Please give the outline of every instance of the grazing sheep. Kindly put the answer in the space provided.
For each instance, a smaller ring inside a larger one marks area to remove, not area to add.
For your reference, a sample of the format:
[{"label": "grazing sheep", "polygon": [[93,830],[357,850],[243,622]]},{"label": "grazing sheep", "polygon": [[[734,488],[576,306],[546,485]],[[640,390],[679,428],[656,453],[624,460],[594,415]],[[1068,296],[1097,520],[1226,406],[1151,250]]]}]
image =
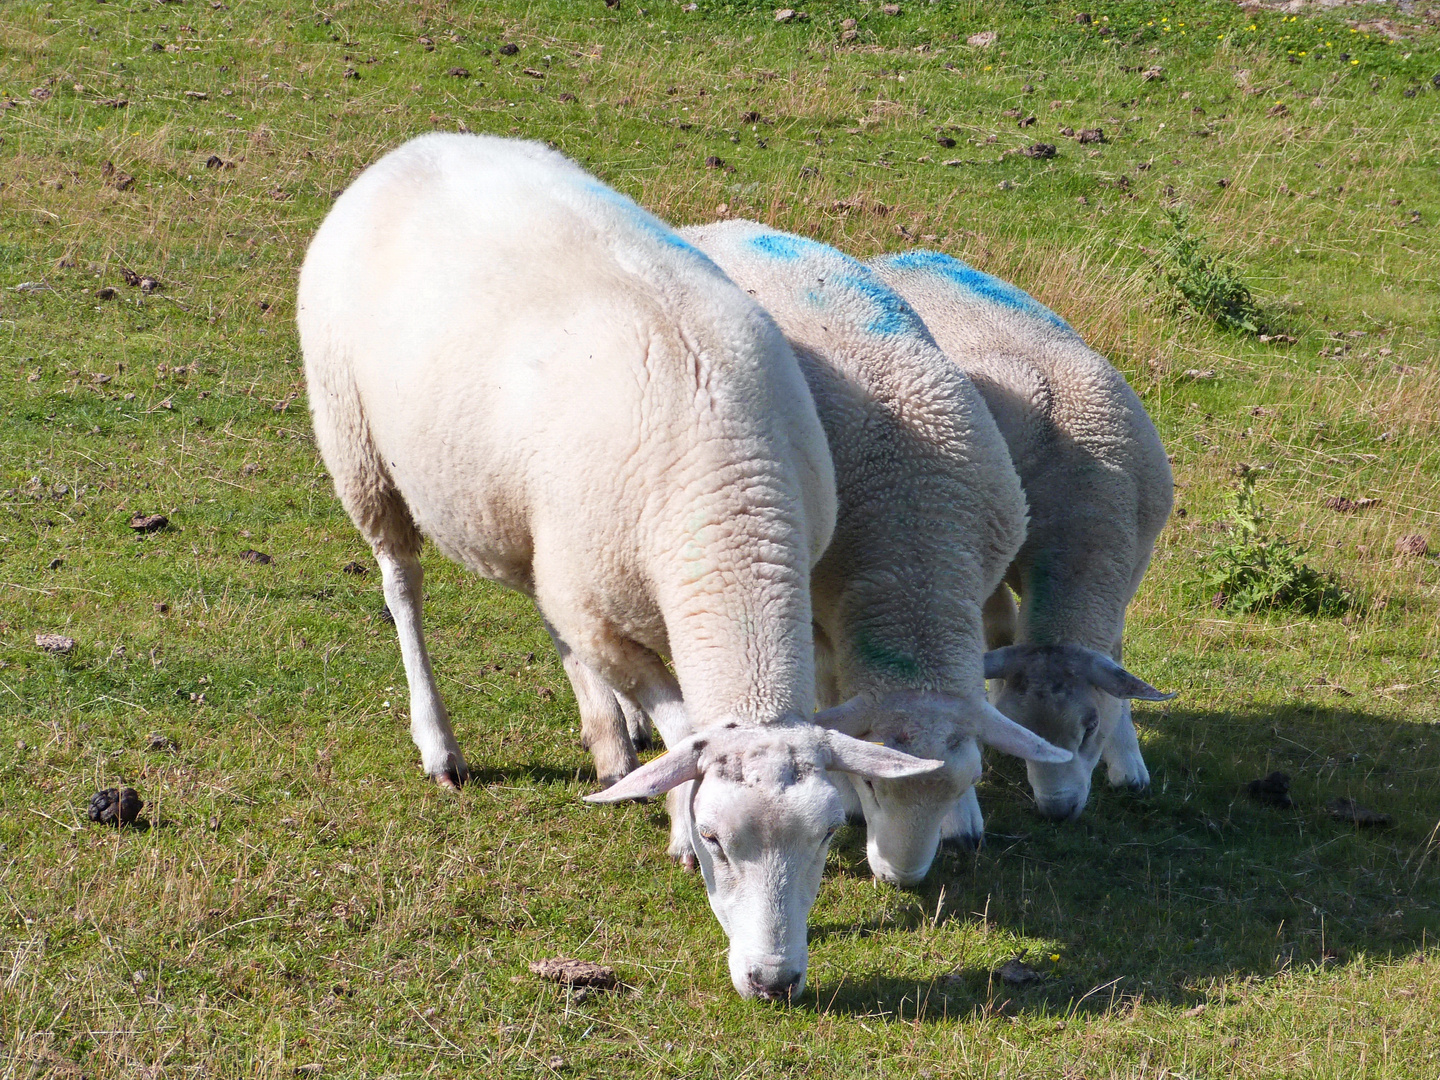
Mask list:
[{"label": "grazing sheep", "polygon": [[1120,373],[1090,348],[1061,318],[1019,289],[940,253],[915,251],[874,259],[869,266],[915,308],[939,344],[981,393],[1007,443],[1030,507],[1029,535],[1005,578],[1021,600],[1019,610],[1003,585],[986,605],[986,623],[992,649],[985,661],[986,678],[1002,680],[994,701],[1003,712],[1076,756],[1067,764],[1032,762],[1028,768],[1040,812],[1054,819],[1075,819],[1088,801],[1091,773],[1103,757],[1111,784],[1143,789],[1150,783],[1131,718],[1130,699],[1161,701],[1169,697],[1120,667],[1125,612],[1149,565],[1154,543],[1172,508],[1174,482],[1163,444],[1138,398]]},{"label": "grazing sheep", "polygon": [[421,542],[427,535],[446,556],[532,597],[562,651],[638,702],[672,749],[602,795],[607,800],[688,788],[675,831],[687,845],[715,841],[735,855],[720,872],[704,862],[710,901],[731,939],[730,974],[741,995],[785,996],[804,984],[806,919],[843,802],[830,769],[884,776],[922,774],[939,766],[812,726],[814,674],[808,571],[830,538],[835,510],[832,468],[821,428],[790,350],[770,318],[701,254],[641,209],[540,144],[461,135],[430,135],[413,140],[369,168],[336,203],[311,244],[299,279],[298,318],[317,441],[346,509],[375,552],[409,680],[413,734],[428,774],[453,787],[468,770],[447,718],[421,636]]},{"label": "grazing sheep", "polygon": [[1025,499],[1002,438],[969,381],[945,358],[910,307],[863,265],[828,246],[748,221],[728,221],[679,231],[770,312],[794,350],[825,429],[834,463],[839,506],[833,540],[811,575],[822,705],[833,705],[817,721],[947,765],[931,776],[890,781],[858,776],[853,784],[866,819],[869,864],[881,879],[911,885],[925,877],[942,837],[978,844],[984,827],[973,788],[981,773],[977,739],[1044,763],[1069,760],[1069,752],[1058,751],[1001,715],[985,697],[982,609],[1025,536]]}]

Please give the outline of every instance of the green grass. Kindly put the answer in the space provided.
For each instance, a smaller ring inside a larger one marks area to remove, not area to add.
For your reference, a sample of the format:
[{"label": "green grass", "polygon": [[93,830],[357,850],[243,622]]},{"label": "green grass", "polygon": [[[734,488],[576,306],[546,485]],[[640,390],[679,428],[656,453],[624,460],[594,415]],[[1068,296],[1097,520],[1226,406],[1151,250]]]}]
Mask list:
[{"label": "green grass", "polygon": [[[59,1077],[326,1076],[826,1076],[1433,1077],[1440,1066],[1440,894],[1435,832],[1440,796],[1440,567],[1394,546],[1416,532],[1439,548],[1440,124],[1436,14],[1366,5],[1295,16],[1201,0],[1170,4],[918,3],[812,3],[807,21],[776,25],[770,3],[566,2],[290,4],[10,1],[1,8],[0,156],[0,880],[0,1077]],[[338,507],[310,437],[292,317],[295,269],[331,199],[367,163],[411,134],[459,128],[547,139],[673,222],[748,215],[868,254],[927,244],[1017,282],[1054,307],[1131,377],[1174,455],[1179,505],[1129,620],[1127,664],[1180,699],[1136,713],[1155,788],[1142,798],[1099,790],[1081,823],[1051,826],[1032,815],[1021,768],[996,760],[981,789],[991,835],[979,856],[946,855],[913,893],[874,884],[857,831],[843,834],[812,917],[811,990],[788,1009],[737,1000],[700,881],[666,862],[660,807],[586,808],[592,776],[561,667],[528,604],[429,556],[427,624],[441,681],[478,783],[453,797],[422,782],[407,731],[403,674],[368,553]],[[1274,522],[1358,599],[1346,619],[1220,613],[1192,595],[1198,557],[1227,542],[1220,523],[1247,468]],[[1176,315],[1153,268],[1173,206],[1250,288],[1279,344]],[[559,953],[615,964],[631,990],[580,999],[530,976],[527,962]],[[115,834],[83,821],[90,792],[122,781],[140,788],[152,828]],[[1276,768],[1292,774],[1297,808],[1277,811],[1246,799],[1243,784]],[[1391,830],[1358,832],[1322,810],[1337,795],[1393,815]],[[1016,991],[990,973],[1021,950],[1048,980]],[[39,631],[76,637],[76,653],[52,658],[34,647]],[[126,526],[133,512],[168,514],[172,528],[140,537]],[[1350,515],[1323,506],[1335,495],[1381,500]],[[152,296],[122,282],[122,267],[163,283]],[[1059,147],[1050,160],[1008,153],[1041,140]],[[1099,127],[1107,141],[1084,145],[1060,132]],[[146,749],[157,731],[178,751]]]}]

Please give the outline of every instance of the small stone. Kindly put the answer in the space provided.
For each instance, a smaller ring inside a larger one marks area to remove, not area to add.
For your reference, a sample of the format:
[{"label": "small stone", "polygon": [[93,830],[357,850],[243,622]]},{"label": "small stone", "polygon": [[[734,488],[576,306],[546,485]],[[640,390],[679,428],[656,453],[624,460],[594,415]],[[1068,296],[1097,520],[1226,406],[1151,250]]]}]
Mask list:
[{"label": "small stone", "polygon": [[129,526],[132,530],[143,533],[153,533],[169,527],[168,518],[162,514],[145,514],[137,512],[129,521]]},{"label": "small stone", "polygon": [[775,9],[774,16],[775,22],[786,23],[796,20],[799,14],[795,9],[787,8]]},{"label": "small stone", "polygon": [[529,970],[543,979],[557,982],[570,987],[584,987],[607,990],[616,988],[618,981],[614,968],[570,958],[556,957],[544,959],[529,964]]},{"label": "small stone", "polygon": [[42,650],[53,655],[67,655],[73,652],[77,647],[78,643],[75,639],[62,635],[50,633],[41,633],[36,635],[35,640],[36,645]]},{"label": "small stone", "polygon": [[270,565],[273,561],[272,556],[254,549],[246,549],[240,553],[239,558],[244,561],[259,565]]}]

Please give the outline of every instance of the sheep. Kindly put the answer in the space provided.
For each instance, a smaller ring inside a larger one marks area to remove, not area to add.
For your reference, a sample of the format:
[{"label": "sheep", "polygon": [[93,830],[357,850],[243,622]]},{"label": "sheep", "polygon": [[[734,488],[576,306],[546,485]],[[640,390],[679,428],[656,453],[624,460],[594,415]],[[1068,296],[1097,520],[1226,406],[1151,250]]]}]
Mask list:
[{"label": "sheep", "polygon": [[[943,254],[919,250],[873,259],[869,264],[877,275],[909,301],[952,361],[973,380],[1005,438],[1029,503],[1029,533],[1003,584],[986,604],[986,678],[997,680],[994,701],[1002,712],[1076,756],[1066,764],[1030,762],[1029,778],[1040,813],[1057,821],[1077,818],[1088,801],[1092,772],[1103,757],[1111,785],[1144,790],[1150,782],[1131,717],[1130,699],[1160,701],[1170,698],[1120,666],[1125,613],[1149,565],[1155,541],[1172,510],[1173,480],[1165,449],[1141,402],[1121,374],[1088,346],[1064,320],[1021,290]],[[1018,612],[1010,588],[1021,598]]]},{"label": "sheep", "polygon": [[532,597],[561,650],[630,697],[652,718],[671,750],[602,793],[603,800],[658,794],[684,784],[688,795],[671,830],[694,847],[714,842],[734,857],[720,869],[702,858],[709,901],[728,934],[731,981],[743,996],[785,997],[804,986],[806,917],[817,891],[829,839],[844,816],[840,772],[880,777],[923,775],[939,765],[815,728],[809,572],[832,532],[836,497],[824,435],[791,352],[772,320],[699,252],[646,212],[539,143],[437,133],[410,141],[371,166],[338,200],[311,243],[300,274],[297,314],[317,442],[344,507],[375,553],[409,681],[412,730],[426,772],[444,785],[460,786],[468,771],[436,684],[421,633],[422,536],[456,562]]},{"label": "sheep", "polygon": [[749,221],[735,220],[678,230],[769,311],[793,347],[825,428],[835,469],[839,504],[834,537],[811,576],[821,703],[830,706],[816,721],[926,758],[943,759],[947,768],[929,776],[888,781],[858,776],[853,785],[866,820],[868,861],[879,879],[913,885],[925,877],[942,838],[978,845],[984,825],[973,787],[980,774],[978,739],[1033,760],[1058,763],[1070,757],[1009,720],[988,703],[985,690],[982,608],[1023,542],[1026,510],[1021,487],[995,423],[969,382],[942,354],[913,310],[864,266],[831,247]]}]

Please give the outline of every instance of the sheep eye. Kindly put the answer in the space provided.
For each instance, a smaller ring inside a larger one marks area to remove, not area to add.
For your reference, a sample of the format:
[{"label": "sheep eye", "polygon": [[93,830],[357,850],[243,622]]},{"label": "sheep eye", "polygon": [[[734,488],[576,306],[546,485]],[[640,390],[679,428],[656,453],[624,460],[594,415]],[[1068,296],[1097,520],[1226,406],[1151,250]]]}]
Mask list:
[{"label": "sheep eye", "polygon": [[701,838],[710,846],[718,850],[720,845],[717,833],[710,831],[700,831]]},{"label": "sheep eye", "polygon": [[1084,717],[1083,725],[1084,733],[1087,738],[1093,735],[1098,727],[1098,715],[1092,711]]},{"label": "sheep eye", "polygon": [[830,827],[825,834],[825,842],[829,842],[836,834],[840,826],[836,825]]}]

